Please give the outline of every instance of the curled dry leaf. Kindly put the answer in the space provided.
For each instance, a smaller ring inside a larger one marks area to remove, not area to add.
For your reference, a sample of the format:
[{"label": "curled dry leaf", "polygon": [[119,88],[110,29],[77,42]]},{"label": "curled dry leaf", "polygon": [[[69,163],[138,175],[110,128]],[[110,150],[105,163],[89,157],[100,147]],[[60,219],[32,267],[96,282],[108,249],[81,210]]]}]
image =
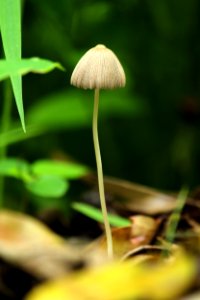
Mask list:
[{"label": "curled dry leaf", "polygon": [[[151,217],[139,215],[131,217],[132,225],[126,227],[118,228],[112,228],[112,232],[114,255],[115,258],[120,258],[126,254],[127,252],[140,246],[149,244],[154,237],[160,223],[159,219],[155,220]],[[105,236],[103,236],[91,244],[88,248],[88,254],[97,251],[101,250],[106,252],[106,240]]]},{"label": "curled dry leaf", "polygon": [[134,264],[145,263],[153,262],[154,263],[159,260],[160,260],[162,252],[163,254],[166,250],[168,254],[169,253],[168,249],[161,245],[143,245],[141,246],[140,246],[131,250],[124,255],[121,259],[121,261],[132,258],[130,259],[135,262],[134,263]]},{"label": "curled dry leaf", "polygon": [[45,225],[33,218],[24,214],[5,210],[0,210],[0,256],[4,259],[19,266],[39,278],[54,278],[66,274],[67,270],[71,269],[73,265],[80,261],[80,247],[78,254],[78,249],[67,244],[65,240],[60,237],[49,230]]},{"label": "curled dry leaf", "polygon": [[192,258],[187,256],[181,252],[176,252],[172,258],[165,260],[161,260],[154,266],[136,265],[132,264],[131,260],[119,263],[114,263],[101,267],[80,272],[56,281],[49,282],[34,289],[26,298],[26,300],[53,300],[57,299],[62,300],[86,300],[91,299],[100,300],[104,299],[109,300],[136,299],[165,300],[177,299],[177,297],[183,294],[191,285],[196,274],[196,265]]},{"label": "curled dry leaf", "polygon": [[130,218],[131,222],[132,220],[131,233],[131,243],[138,246],[138,244],[141,245],[149,244],[155,235],[161,220],[162,219],[155,219],[151,217],[141,215],[137,215]]}]

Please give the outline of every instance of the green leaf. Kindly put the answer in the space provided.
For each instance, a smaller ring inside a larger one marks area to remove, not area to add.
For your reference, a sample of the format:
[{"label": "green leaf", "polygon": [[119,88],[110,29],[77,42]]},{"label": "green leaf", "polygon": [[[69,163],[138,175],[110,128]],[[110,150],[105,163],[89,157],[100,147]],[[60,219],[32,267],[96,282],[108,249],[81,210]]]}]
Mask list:
[{"label": "green leaf", "polygon": [[29,125],[26,127],[27,131],[25,135],[23,131],[21,128],[22,127],[15,127],[15,129],[13,129],[4,133],[0,134],[0,147],[2,147],[18,142],[23,141],[30,138],[34,137],[38,135],[44,134],[47,130],[45,127],[45,129],[41,127],[35,125],[29,126]]},{"label": "green leaf", "polygon": [[[6,59],[9,61],[13,60],[20,61],[21,57],[21,0],[1,0],[0,17],[0,26],[4,50]],[[24,132],[25,130],[24,111],[23,107],[22,92],[22,80],[21,75],[12,75],[10,76],[17,107],[22,125]]]},{"label": "green leaf", "polygon": [[10,158],[8,159],[4,159],[0,161],[0,175],[5,176],[9,176],[14,177],[18,179],[21,179],[29,175],[27,175],[29,172],[29,167],[28,163],[23,160],[14,158]]},{"label": "green leaf", "polygon": [[[36,102],[29,110],[26,114],[27,123],[28,123],[26,136],[19,128],[18,129],[16,124],[13,125],[14,129],[0,135],[0,147],[6,145],[13,144],[20,141],[52,131],[59,130],[63,128],[71,129],[91,127],[93,104],[93,92],[89,91],[85,91],[74,89],[73,90],[65,91],[49,95],[45,98],[39,99]],[[126,92],[125,89],[117,92],[115,91],[103,91],[101,97],[103,101],[100,103],[100,121],[104,118],[110,118],[111,116],[115,116],[123,118],[131,117],[132,118],[141,115],[148,114],[149,110],[147,103],[138,99],[130,97],[130,93]]]},{"label": "green leaf", "polygon": [[70,91],[64,91],[50,95],[44,98],[40,99],[31,107],[27,113],[27,120],[29,124],[36,124],[48,128],[48,130],[52,130],[63,128],[76,128],[91,127],[91,121],[93,102],[93,93],[88,93],[88,91],[80,91],[75,89]]},{"label": "green leaf", "polygon": [[47,160],[40,160],[38,161],[37,161],[31,165],[32,172],[36,175],[53,175],[62,177],[68,179],[76,179],[88,174],[89,170],[88,168],[82,165],[74,163],[68,162],[55,161]]},{"label": "green leaf", "polygon": [[68,189],[69,187],[69,183],[65,180],[59,177],[55,176],[48,175],[46,176],[42,176],[33,180],[32,180],[29,182],[25,183],[26,188],[32,193],[38,196],[43,197],[59,197],[63,196]]},{"label": "green leaf", "polygon": [[[27,113],[27,122],[30,124],[36,124],[48,128],[48,130],[64,128],[70,129],[75,128],[91,127],[92,122],[93,102],[93,91],[82,90],[78,89],[70,89],[72,90],[63,91],[48,96],[39,100],[31,107]],[[100,112],[100,120],[104,118],[109,118],[113,116],[125,118],[129,116],[132,118],[139,115],[148,114],[149,110],[148,104],[140,99],[130,97],[130,93],[124,89],[119,91],[112,90],[112,91],[101,91]]]},{"label": "green leaf", "polygon": [[32,197],[31,202],[36,210],[39,211],[45,210],[46,212],[49,208],[51,211],[51,209],[59,211],[64,211],[65,209],[64,204],[65,206],[65,202],[64,202],[62,197],[42,197],[42,200],[40,196],[38,197]]},{"label": "green leaf", "polygon": [[[101,210],[94,207],[88,204],[84,203],[73,202],[75,203],[72,204],[73,209],[99,222],[104,223],[103,216]],[[116,215],[108,214],[108,217],[110,225],[118,227],[128,226],[132,223],[129,220]]]},{"label": "green leaf", "polygon": [[49,72],[55,68],[58,68],[63,70],[62,66],[58,63],[57,62],[53,62],[49,60],[38,58],[34,57],[36,58],[29,58],[20,60],[0,60],[0,80],[6,79],[7,77],[19,75],[24,75],[30,72],[41,73],[45,73]]}]

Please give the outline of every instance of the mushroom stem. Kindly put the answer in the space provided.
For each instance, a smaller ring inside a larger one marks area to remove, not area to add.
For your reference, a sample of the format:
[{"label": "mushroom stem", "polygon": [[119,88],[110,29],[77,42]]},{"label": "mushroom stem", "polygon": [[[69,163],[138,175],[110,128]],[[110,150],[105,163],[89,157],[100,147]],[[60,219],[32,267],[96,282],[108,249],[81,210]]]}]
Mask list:
[{"label": "mushroom stem", "polygon": [[107,242],[107,248],[108,256],[111,260],[113,257],[113,246],[111,228],[108,220],[108,216],[105,198],[104,186],[103,177],[103,173],[101,157],[100,150],[98,135],[98,116],[99,96],[99,89],[95,89],[94,98],[93,122],[93,137],[95,153],[97,168],[98,181],[99,189],[100,200],[103,217],[104,221],[105,231]]}]

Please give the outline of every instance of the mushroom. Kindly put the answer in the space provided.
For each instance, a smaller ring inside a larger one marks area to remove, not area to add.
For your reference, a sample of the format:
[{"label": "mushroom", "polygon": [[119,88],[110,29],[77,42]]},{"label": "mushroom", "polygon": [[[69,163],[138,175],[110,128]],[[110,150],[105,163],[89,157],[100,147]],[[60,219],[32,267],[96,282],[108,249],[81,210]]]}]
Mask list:
[{"label": "mushroom", "polygon": [[109,258],[113,258],[113,246],[111,228],[108,220],[108,216],[105,197],[103,178],[103,172],[102,165],[98,135],[98,113],[99,99],[100,89],[112,89],[125,86],[126,80],[124,70],[117,57],[112,51],[102,44],[98,44],[97,46],[92,48],[85,53],[79,61],[76,66],[72,74],[71,79],[71,84],[79,88],[88,89],[94,89],[94,99],[93,122],[93,137],[97,169],[99,192],[102,212],[104,220],[105,231],[107,242],[107,250]]}]

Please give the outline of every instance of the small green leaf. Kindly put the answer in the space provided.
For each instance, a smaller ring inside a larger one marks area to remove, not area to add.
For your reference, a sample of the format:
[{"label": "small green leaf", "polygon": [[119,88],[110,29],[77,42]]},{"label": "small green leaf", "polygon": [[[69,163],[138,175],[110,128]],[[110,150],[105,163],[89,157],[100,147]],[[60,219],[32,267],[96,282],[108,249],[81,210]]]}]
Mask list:
[{"label": "small green leaf", "polygon": [[76,179],[88,174],[89,170],[88,168],[82,165],[73,163],[57,161],[45,160],[39,160],[32,164],[31,168],[33,173],[36,175],[54,175],[62,177],[68,179]]},{"label": "small green leaf", "polygon": [[30,72],[41,73],[45,73],[49,72],[55,68],[63,69],[61,65],[59,63],[44,59],[38,58],[27,58],[29,59],[15,60],[0,60],[0,80],[6,79],[7,78],[11,76],[24,75]]},{"label": "small green leaf", "polygon": [[[97,221],[102,223],[104,222],[103,217],[101,210],[94,207],[88,204],[84,203],[73,202],[75,203],[72,204],[73,209]],[[129,226],[131,223],[129,220],[116,215],[108,214],[108,217],[110,225],[114,226],[119,227]]]},{"label": "small green leaf", "polygon": [[32,180],[29,182],[25,183],[26,188],[32,193],[38,196],[43,197],[59,197],[63,196],[68,189],[69,187],[69,183],[65,180],[59,177],[53,176],[47,175],[49,176],[42,176],[33,180]]},{"label": "small green leaf", "polygon": [[0,175],[5,176],[10,176],[18,179],[22,179],[23,178],[29,174],[29,167],[28,163],[23,160],[14,158],[10,158],[8,159],[4,159],[0,161]]}]

